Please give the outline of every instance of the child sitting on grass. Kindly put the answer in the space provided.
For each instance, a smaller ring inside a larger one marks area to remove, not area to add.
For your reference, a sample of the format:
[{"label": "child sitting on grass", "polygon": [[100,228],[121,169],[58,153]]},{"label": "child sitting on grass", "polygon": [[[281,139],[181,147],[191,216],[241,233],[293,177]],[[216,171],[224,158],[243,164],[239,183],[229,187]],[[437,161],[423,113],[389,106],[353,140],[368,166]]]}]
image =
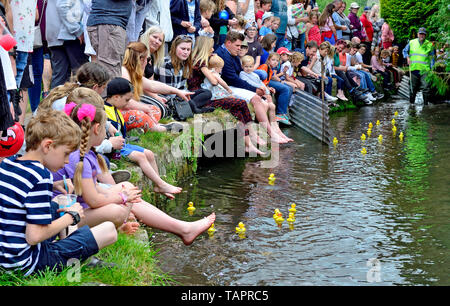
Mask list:
[{"label": "child sitting on grass", "polygon": [[[70,154],[68,164],[62,169],[55,173],[55,177],[65,175],[73,180],[75,193],[81,197],[82,204],[86,218],[85,223],[92,227],[104,221],[112,221],[117,228],[122,227],[128,217],[130,210],[137,219],[149,226],[178,235],[186,245],[191,244],[197,236],[210,227],[216,218],[214,213],[203,219],[193,222],[186,222],[172,218],[157,208],[141,199],[139,190],[129,182],[124,182],[120,184],[99,186],[97,178],[98,174],[104,171],[103,161],[92,149],[104,139],[105,135],[106,112],[102,103],[90,104],[86,103],[80,104],[72,103],[66,104],[65,111],[82,129],[80,149]],[[134,228],[122,229],[133,232]]]},{"label": "child sitting on grass", "polygon": [[[123,78],[119,77],[110,81],[107,86],[107,95],[105,103],[105,110],[107,114],[108,121],[119,131],[124,138],[126,138],[127,127],[120,110],[126,108],[127,104],[133,96],[133,87],[129,81]],[[154,189],[155,192],[163,194],[170,199],[174,198],[173,194],[181,193],[182,189],[163,181],[159,175],[154,153],[149,150],[136,145],[125,143],[120,152],[121,156],[127,157],[138,164],[146,176],[155,184]]]},{"label": "child sitting on grass", "polygon": [[[69,154],[79,146],[81,133],[79,127],[61,111],[49,110],[32,118],[28,124],[26,131],[26,154],[22,157],[9,157],[0,164],[0,228],[0,267],[9,270],[22,270],[27,275],[36,272],[54,268],[59,270],[66,266],[69,259],[73,258],[84,260],[95,254],[101,249],[114,243],[117,239],[117,233],[114,226],[111,222],[99,222],[97,226],[91,228],[84,226],[78,229],[66,238],[54,241],[53,237],[71,225],[76,225],[85,220],[83,210],[78,202],[67,208],[58,209],[58,204],[51,201],[53,180],[50,171],[55,171],[67,164]],[[58,212],[65,212],[61,218]]]}]

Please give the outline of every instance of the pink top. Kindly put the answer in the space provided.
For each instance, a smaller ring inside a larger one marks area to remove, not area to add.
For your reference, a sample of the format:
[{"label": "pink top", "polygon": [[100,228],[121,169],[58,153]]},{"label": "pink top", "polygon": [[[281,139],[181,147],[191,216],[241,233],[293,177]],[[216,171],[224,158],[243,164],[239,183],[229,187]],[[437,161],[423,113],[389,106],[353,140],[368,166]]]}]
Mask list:
[{"label": "pink top", "polygon": [[317,42],[318,45],[320,45],[321,41],[321,35],[320,30],[318,25],[314,25],[309,31],[308,36],[308,40],[311,41],[313,40]]},{"label": "pink top", "polygon": [[326,32],[331,31],[331,27],[334,25],[333,22],[332,18],[330,17],[329,16],[325,23],[321,28],[320,26],[320,29],[322,32]]},{"label": "pink top", "polygon": [[388,23],[385,22],[382,27],[381,30],[381,36],[382,42],[393,42],[394,40],[394,35],[390,27],[389,27]]},{"label": "pink top", "polygon": [[374,54],[371,59],[371,65],[374,71],[375,70],[385,72],[385,68],[383,64],[378,61],[376,56]]}]

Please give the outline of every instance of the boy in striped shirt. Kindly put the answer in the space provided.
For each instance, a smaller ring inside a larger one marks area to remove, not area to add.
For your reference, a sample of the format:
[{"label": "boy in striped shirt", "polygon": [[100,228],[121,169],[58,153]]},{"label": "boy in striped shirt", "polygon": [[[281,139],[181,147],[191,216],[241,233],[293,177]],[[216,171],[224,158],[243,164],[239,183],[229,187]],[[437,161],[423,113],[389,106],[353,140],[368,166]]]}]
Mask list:
[{"label": "boy in striped shirt", "polygon": [[[52,199],[53,178],[50,171],[56,171],[68,163],[68,155],[79,147],[81,133],[79,128],[65,113],[53,110],[44,114],[40,114],[31,119],[27,127],[25,138],[26,142],[26,154],[21,157],[13,156],[3,160],[0,166],[0,267],[9,270],[23,270],[26,276],[36,271],[42,271],[47,267],[59,269],[67,265],[67,261],[72,258],[84,260],[96,253],[102,248],[115,242],[117,238],[117,232],[112,222],[105,222],[91,229],[87,226],[80,228],[64,239],[53,241],[54,237],[70,225],[75,225],[84,217],[83,210],[79,203],[75,203],[71,207],[58,210],[58,206]],[[57,211],[64,211],[64,215],[60,218]]]}]

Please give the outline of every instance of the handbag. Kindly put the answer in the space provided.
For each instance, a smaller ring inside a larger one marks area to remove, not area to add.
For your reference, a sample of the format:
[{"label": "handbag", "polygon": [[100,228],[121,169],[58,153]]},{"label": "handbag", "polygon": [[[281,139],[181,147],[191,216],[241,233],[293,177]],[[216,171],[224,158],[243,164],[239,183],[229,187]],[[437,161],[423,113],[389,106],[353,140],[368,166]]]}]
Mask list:
[{"label": "handbag", "polygon": [[175,120],[180,121],[184,121],[189,118],[192,118],[194,115],[191,108],[190,104],[186,101],[177,96],[175,97],[170,99],[167,103],[172,112],[172,116]]},{"label": "handbag", "polygon": [[42,15],[44,11],[47,1],[48,0],[44,0],[43,3],[42,10],[43,11],[39,12],[39,20],[38,25],[34,27],[34,34],[33,49],[39,48],[43,46],[42,36],[40,27],[42,19]]},{"label": "handbag", "polygon": [[161,112],[161,118],[168,118],[172,116],[172,111],[167,105],[152,97],[146,95],[142,95],[140,98],[140,101],[146,104],[153,105],[159,108]]}]

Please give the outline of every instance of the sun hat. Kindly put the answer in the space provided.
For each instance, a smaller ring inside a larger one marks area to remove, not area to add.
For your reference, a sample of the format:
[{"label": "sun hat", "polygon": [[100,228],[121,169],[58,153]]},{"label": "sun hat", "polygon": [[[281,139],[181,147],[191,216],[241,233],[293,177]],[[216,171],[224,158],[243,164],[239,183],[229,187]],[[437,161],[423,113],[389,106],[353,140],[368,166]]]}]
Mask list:
[{"label": "sun hat", "polygon": [[107,96],[107,97],[111,97],[114,95],[123,95],[125,94],[133,91],[133,87],[131,83],[131,82],[124,78],[120,77],[117,77],[108,82],[106,90]]},{"label": "sun hat", "polygon": [[272,17],[275,15],[271,12],[265,12],[262,17],[262,22],[264,22],[264,20],[270,17]]},{"label": "sun hat", "polygon": [[249,30],[248,29],[253,27],[257,29],[257,24],[254,22],[248,22],[245,26],[245,30]]},{"label": "sun hat", "polygon": [[280,47],[277,51],[278,54],[280,55],[285,54],[292,55],[292,51],[291,53],[286,47]]},{"label": "sun hat", "polygon": [[361,7],[357,4],[359,3],[354,2],[352,2],[350,6],[350,9],[357,8]]}]

